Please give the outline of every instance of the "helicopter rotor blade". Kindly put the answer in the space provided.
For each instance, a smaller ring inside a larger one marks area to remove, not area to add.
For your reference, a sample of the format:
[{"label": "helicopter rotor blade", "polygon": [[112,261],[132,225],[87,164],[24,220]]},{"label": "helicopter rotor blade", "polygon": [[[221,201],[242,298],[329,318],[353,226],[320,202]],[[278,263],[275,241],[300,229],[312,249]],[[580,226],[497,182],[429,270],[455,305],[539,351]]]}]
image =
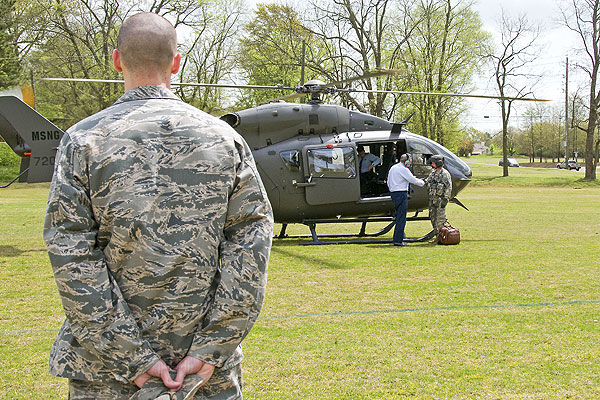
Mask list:
[{"label": "helicopter rotor blade", "polygon": [[295,87],[288,87],[281,85],[270,86],[262,85],[248,85],[226,84],[221,84],[199,83],[192,83],[176,82],[172,82],[171,85],[184,86],[208,87],[223,88],[228,88],[251,89],[260,89],[283,90],[295,90]]},{"label": "helicopter rotor blade", "polygon": [[293,100],[303,95],[326,94],[331,94],[345,92],[352,92],[356,90],[349,88],[343,88],[339,87],[347,83],[358,80],[367,79],[378,76],[394,74],[404,72],[400,70],[390,69],[373,69],[375,70],[368,71],[362,75],[349,78],[338,81],[310,86],[305,83],[303,86],[298,86],[294,88],[280,88],[285,90],[288,89],[295,90],[297,93],[279,97],[269,100],[269,102],[286,101]]},{"label": "helicopter rotor blade", "polygon": [[[394,70],[378,69],[368,72],[361,76],[354,77],[334,82],[321,86],[320,90],[324,93],[352,92],[359,93],[386,93],[416,95],[434,96],[457,97],[520,101],[546,102],[552,100],[523,97],[500,96],[476,94],[467,94],[443,92],[430,92],[387,90],[374,90],[347,88],[337,88],[343,84],[362,79],[403,72],[400,70]],[[295,99],[303,95],[313,93],[303,86],[289,87],[281,85],[270,86],[262,85],[211,84],[207,83],[196,83],[174,82],[170,85],[177,86],[187,86],[208,87],[223,88],[246,89],[292,90],[296,91],[296,93],[276,98],[269,101],[287,101]],[[79,82],[106,83],[116,83],[123,84],[124,80],[95,79],[73,78],[40,78],[41,81],[56,81]]]},{"label": "helicopter rotor blade", "polygon": [[[204,87],[227,88],[252,89],[262,89],[285,90],[296,90],[296,87],[288,87],[281,85],[270,86],[262,85],[248,85],[226,84],[197,83],[176,82],[172,82],[171,85],[178,86],[191,86]],[[123,80],[94,79],[76,78],[40,78],[41,81],[55,81],[78,82],[105,83],[124,83]]]},{"label": "helicopter rotor blade", "polygon": [[402,94],[417,95],[434,96],[457,97],[476,98],[493,99],[502,100],[519,101],[523,101],[546,102],[552,100],[546,99],[542,99],[523,97],[497,96],[492,95],[470,94],[466,94],[443,92],[430,92],[408,91],[386,90],[371,90],[353,89],[352,92],[367,93],[385,93]]},{"label": "helicopter rotor blade", "polygon": [[39,78],[40,81],[55,81],[76,82],[81,82],[102,83],[124,83],[124,81],[122,80],[97,79],[76,78]]}]

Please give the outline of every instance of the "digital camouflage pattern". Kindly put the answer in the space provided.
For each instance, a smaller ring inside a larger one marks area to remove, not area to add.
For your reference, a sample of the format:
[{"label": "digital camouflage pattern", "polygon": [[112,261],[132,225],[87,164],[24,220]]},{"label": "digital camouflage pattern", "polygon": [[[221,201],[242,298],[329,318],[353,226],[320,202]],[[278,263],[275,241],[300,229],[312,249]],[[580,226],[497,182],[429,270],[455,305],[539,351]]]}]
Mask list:
[{"label": "digital camouflage pattern", "polygon": [[428,188],[429,198],[429,215],[435,235],[437,235],[438,231],[445,223],[447,219],[445,206],[450,198],[452,191],[452,183],[451,174],[446,169],[442,168],[439,171],[434,169],[425,180],[425,182]]},{"label": "digital camouflage pattern", "polygon": [[[158,400],[158,396],[154,396],[146,397],[146,393],[142,394],[142,390],[133,384],[127,384],[115,381],[107,383],[101,383],[85,381],[69,380],[69,400],[114,400],[118,399],[139,400]],[[199,400],[211,399],[212,400],[236,400],[242,398],[242,376],[241,365],[239,364],[229,369],[222,369],[216,368],[209,381],[201,387],[195,394],[194,399]],[[188,394],[185,387],[187,379],[192,378],[189,375],[184,382],[184,387],[178,391],[174,393],[175,399],[179,400],[183,398]],[[159,390],[158,393],[164,393],[169,391],[163,387],[164,390]],[[156,381],[159,378],[151,378]]]},{"label": "digital camouflage pattern", "polygon": [[239,345],[257,318],[263,302],[273,225],[272,211],[249,148],[241,136],[225,123],[179,100],[171,91],[159,86],[147,86],[129,90],[115,104],[75,125],[64,136],[59,149],[45,219],[44,236],[66,318],[50,354],[50,371],[57,376],[86,381],[115,380],[129,384],[161,358],[172,368],[187,354],[226,370],[240,363],[242,355]]}]

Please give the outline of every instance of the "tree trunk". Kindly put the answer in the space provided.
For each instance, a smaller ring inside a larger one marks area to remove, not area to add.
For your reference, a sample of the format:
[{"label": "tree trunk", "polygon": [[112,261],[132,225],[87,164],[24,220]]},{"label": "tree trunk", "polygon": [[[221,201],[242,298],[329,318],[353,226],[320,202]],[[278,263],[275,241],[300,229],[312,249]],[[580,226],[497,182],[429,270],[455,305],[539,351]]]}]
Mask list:
[{"label": "tree trunk", "polygon": [[596,165],[597,163],[596,158],[598,146],[594,142],[594,133],[596,122],[594,116],[594,122],[592,126],[592,117],[590,115],[590,123],[587,131],[586,138],[586,145],[585,168],[585,180],[596,180]]},{"label": "tree trunk", "polygon": [[508,167],[508,160],[507,162],[508,154],[508,117],[506,107],[505,100],[501,100],[502,115],[502,119],[503,125],[502,132],[503,154],[503,177],[509,176]]},{"label": "tree trunk", "polygon": [[[585,180],[596,180],[596,164],[595,159],[596,154],[594,150],[594,137],[597,120],[597,115],[595,98],[593,96],[590,102],[590,107],[588,125],[586,132],[585,164]],[[595,88],[596,79],[592,79],[593,90]]]}]

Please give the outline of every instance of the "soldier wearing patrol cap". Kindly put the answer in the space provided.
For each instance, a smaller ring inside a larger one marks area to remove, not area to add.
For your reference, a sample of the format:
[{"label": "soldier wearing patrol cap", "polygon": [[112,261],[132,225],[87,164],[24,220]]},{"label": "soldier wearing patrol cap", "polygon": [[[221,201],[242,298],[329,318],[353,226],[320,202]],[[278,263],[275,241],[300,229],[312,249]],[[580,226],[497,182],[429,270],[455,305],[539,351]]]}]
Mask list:
[{"label": "soldier wearing patrol cap", "polygon": [[452,190],[452,182],[450,173],[444,167],[444,158],[440,155],[433,155],[429,161],[434,169],[424,181],[428,188],[429,198],[429,215],[435,235],[437,236],[439,230],[446,222],[446,206],[450,198]]},{"label": "soldier wearing patrol cap", "polygon": [[[114,399],[145,398],[137,390],[148,382],[158,382],[168,392],[190,387],[203,399],[241,399],[241,343],[258,316],[264,296],[273,222],[272,211],[248,145],[229,125],[181,101],[170,90],[170,76],[178,71],[181,57],[176,51],[176,31],[167,20],[153,13],[139,13],[127,19],[121,27],[113,61],[116,71],[123,72],[126,92],[115,104],[71,127],[61,141],[49,197],[44,228],[44,236],[66,318],[50,353],[50,372],[69,379],[69,399]],[[193,394],[183,394],[177,398],[192,398]]]}]

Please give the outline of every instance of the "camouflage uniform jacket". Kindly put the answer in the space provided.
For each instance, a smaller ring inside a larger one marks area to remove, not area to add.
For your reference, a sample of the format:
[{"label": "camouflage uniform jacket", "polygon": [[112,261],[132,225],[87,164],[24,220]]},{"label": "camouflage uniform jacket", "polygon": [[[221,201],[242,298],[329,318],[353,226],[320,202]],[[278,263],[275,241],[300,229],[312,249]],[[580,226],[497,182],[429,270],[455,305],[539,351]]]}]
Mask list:
[{"label": "camouflage uniform jacket", "polygon": [[452,192],[452,182],[450,173],[445,169],[441,167],[440,171],[434,169],[425,180],[425,182],[428,188],[429,195],[429,199],[442,198],[449,200]]},{"label": "camouflage uniform jacket", "polygon": [[250,150],[241,136],[225,123],[181,101],[171,91],[159,86],[145,86],[129,90],[113,105],[71,127],[60,145],[46,213],[44,236],[66,318],[50,353],[50,371],[57,376],[82,380],[131,382],[161,358],[173,368],[186,354],[227,369],[242,360],[240,343],[251,328],[259,313],[264,296],[273,222],[272,211]]}]

